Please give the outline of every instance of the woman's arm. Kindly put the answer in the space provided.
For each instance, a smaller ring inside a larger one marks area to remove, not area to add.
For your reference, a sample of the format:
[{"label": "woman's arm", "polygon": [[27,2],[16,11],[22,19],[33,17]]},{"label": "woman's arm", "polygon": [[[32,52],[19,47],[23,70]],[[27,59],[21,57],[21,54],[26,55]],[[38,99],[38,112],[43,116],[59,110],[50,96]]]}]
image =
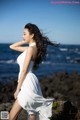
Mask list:
[{"label": "woman's arm", "polygon": [[14,43],[9,46],[11,49],[22,52],[28,47],[26,46],[20,46],[26,43],[25,41],[20,41],[15,43]]},{"label": "woman's arm", "polygon": [[23,82],[25,78],[27,73],[28,67],[30,63],[33,53],[34,49],[33,51],[33,47],[28,47],[28,48],[25,58],[22,70],[19,80],[17,87],[18,92],[21,88]]}]

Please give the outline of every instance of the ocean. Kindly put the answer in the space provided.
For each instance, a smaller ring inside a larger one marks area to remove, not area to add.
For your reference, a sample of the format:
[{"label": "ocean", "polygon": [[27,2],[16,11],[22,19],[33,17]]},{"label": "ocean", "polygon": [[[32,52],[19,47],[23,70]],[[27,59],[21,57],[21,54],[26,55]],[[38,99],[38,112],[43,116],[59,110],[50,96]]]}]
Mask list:
[{"label": "ocean", "polygon": [[[47,53],[46,61],[42,61],[42,63],[41,63],[39,68],[36,72],[35,70],[33,71],[39,79],[43,77],[48,77],[52,74],[54,74],[60,72],[65,72],[69,73],[76,72],[80,73],[80,45],[61,45],[58,47],[48,46]],[[9,46],[11,44],[0,44],[0,81],[4,83],[5,83],[11,80],[17,80],[18,78],[19,67],[16,61],[17,58],[20,53],[20,52],[15,51],[10,49]]]}]

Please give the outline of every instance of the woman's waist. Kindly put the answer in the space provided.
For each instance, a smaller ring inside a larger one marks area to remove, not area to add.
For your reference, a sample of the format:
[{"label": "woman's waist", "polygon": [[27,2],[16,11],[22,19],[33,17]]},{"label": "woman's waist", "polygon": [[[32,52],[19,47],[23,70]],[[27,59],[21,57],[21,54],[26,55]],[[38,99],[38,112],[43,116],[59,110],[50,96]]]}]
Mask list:
[{"label": "woman's waist", "polygon": [[[32,70],[28,70],[26,73],[26,75],[29,73],[33,73],[33,71]],[[19,71],[19,77],[20,75],[22,72],[23,71]]]},{"label": "woman's waist", "polygon": [[[33,72],[31,71],[27,71],[26,76],[25,77],[31,73],[33,74]],[[18,79],[19,81],[21,74],[21,70],[18,74]]]},{"label": "woman's waist", "polygon": [[[28,71],[25,76],[24,81],[27,77],[27,80],[29,76],[29,78],[34,77],[36,80],[37,78],[37,76],[33,73],[35,72],[29,71]],[[18,81],[19,81],[21,74],[21,72],[19,72],[18,77]]]}]

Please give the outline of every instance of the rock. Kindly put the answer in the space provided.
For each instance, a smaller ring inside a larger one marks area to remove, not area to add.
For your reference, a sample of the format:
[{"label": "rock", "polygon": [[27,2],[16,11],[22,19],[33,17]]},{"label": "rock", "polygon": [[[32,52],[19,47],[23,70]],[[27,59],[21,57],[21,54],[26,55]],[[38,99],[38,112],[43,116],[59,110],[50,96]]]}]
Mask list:
[{"label": "rock", "polygon": [[[53,113],[52,111],[53,114],[51,118],[49,119],[52,120],[78,120],[80,119],[76,119],[80,117],[80,113],[78,111],[76,106],[73,105],[75,104],[73,104],[69,101],[64,101],[58,100],[54,102],[53,105],[53,109],[52,107]],[[6,111],[10,112],[11,109],[14,103],[15,102],[11,103],[4,103],[0,104],[0,111]],[[18,119],[16,120],[28,120],[28,114],[26,110],[22,110],[18,116]]]},{"label": "rock", "polygon": [[52,111],[53,109],[53,114],[51,118],[49,119],[52,120],[77,120],[77,115],[78,111],[77,107],[73,105],[70,101],[57,101],[53,103],[53,107]]},{"label": "rock", "polygon": [[[44,77],[39,80],[41,87],[43,95],[45,98],[49,97],[53,98],[53,96],[56,100],[60,100],[60,99],[64,101],[70,100],[73,104],[74,102],[74,105],[78,107],[79,110],[80,108],[80,74],[76,72],[71,73],[69,74],[65,72],[59,72],[61,73],[52,74],[52,75],[48,77]],[[17,83],[18,82],[11,79],[11,81],[6,84],[5,85],[0,82],[0,104],[4,103],[2,102],[7,103],[7,102],[9,103],[14,102],[14,96],[13,96],[16,89]]]}]

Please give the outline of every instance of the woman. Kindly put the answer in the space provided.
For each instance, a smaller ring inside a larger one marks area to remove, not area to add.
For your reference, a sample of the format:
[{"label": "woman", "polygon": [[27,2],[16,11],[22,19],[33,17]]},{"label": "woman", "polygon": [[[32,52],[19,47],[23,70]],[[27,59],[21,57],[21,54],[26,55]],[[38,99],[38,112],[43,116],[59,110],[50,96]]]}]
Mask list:
[{"label": "woman", "polygon": [[[39,82],[37,78],[33,72],[32,70],[34,69],[38,69],[40,63],[46,58],[47,48],[48,44],[52,45],[56,45],[55,44],[49,41],[48,37],[44,36],[43,35],[40,31],[38,27],[34,24],[29,23],[25,25],[23,35],[23,40],[19,42],[15,43],[11,45],[10,46],[11,49],[22,52],[18,57],[17,60],[18,65],[19,63],[20,69],[20,70],[18,78],[18,82],[16,90],[14,94],[15,101],[13,106],[9,114],[9,120],[17,120],[17,117],[21,111],[23,109],[27,110],[27,111],[29,115],[29,120],[49,120],[49,118],[52,114],[52,105],[54,98],[50,99],[47,99],[43,97]],[[26,43],[30,45],[28,46],[20,46]]]}]

